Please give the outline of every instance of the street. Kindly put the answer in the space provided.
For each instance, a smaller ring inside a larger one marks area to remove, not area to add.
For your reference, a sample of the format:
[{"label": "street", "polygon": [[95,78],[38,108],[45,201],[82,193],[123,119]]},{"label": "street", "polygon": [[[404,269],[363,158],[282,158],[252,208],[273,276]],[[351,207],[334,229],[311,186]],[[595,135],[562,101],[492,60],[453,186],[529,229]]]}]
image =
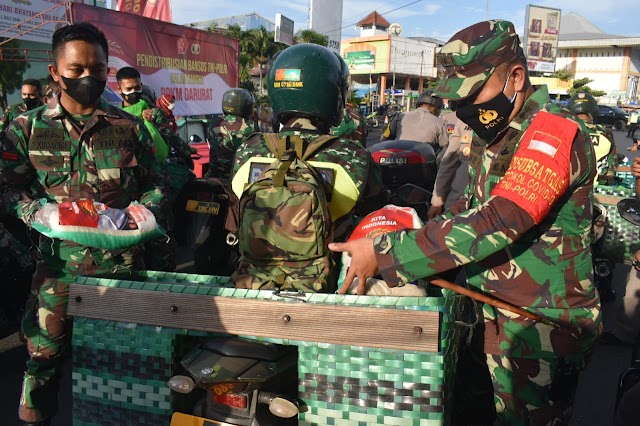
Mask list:
[{"label": "street", "polygon": [[[612,426],[612,421],[618,377],[630,364],[631,348],[599,345],[596,349],[593,359],[581,376],[577,394],[571,426]],[[20,426],[17,416],[17,409],[20,393],[20,384],[26,358],[26,350],[20,342],[16,333],[0,340],[0,403],[0,414],[3,419],[1,423],[6,426]],[[624,294],[624,286],[629,266],[617,265],[614,272],[614,288],[617,294],[616,299],[603,304],[605,330],[611,327],[615,319],[615,312]],[[71,426],[71,380],[70,376],[71,364],[68,358],[64,362],[65,368],[60,398],[61,402],[60,412],[53,422],[53,426]],[[627,147],[631,146],[631,140],[626,137],[626,132],[613,131],[619,153],[628,155]],[[380,129],[374,129],[370,134],[367,142],[369,146],[377,141],[380,133]]]}]

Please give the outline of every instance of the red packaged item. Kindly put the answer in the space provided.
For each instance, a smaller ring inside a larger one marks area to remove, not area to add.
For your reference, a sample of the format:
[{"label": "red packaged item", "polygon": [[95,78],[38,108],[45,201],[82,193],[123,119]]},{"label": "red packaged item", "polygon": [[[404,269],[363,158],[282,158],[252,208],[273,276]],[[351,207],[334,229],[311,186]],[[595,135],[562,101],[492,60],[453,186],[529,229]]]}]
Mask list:
[{"label": "red packaged item", "polygon": [[80,201],[68,202],[63,202],[58,204],[59,224],[65,226],[78,226],[98,228],[99,222],[99,214],[94,205],[93,201],[89,200],[78,200]]}]

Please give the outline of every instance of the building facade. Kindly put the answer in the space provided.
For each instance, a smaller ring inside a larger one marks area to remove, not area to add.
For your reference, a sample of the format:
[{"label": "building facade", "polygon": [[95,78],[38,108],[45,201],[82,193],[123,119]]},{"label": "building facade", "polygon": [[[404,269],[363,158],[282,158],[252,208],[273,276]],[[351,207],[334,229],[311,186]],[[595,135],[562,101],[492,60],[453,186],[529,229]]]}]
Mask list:
[{"label": "building facade", "polygon": [[352,81],[359,87],[369,85],[370,89],[367,98],[367,110],[375,109],[380,104],[396,102],[408,109],[412,107],[412,102],[424,88],[428,81],[436,80],[437,72],[435,64],[436,49],[444,43],[433,39],[400,37],[401,29],[398,24],[391,24],[376,12],[372,12],[357,24],[360,29],[360,37],[341,40],[341,55],[349,67]]},{"label": "building facade", "polygon": [[625,104],[637,102],[639,97],[638,84],[640,77],[640,37],[629,37],[606,34],[583,17],[574,13],[569,13],[562,16],[556,64],[556,70],[564,70],[570,72],[574,79],[588,78],[594,81],[588,84],[590,88],[604,91],[608,94],[601,98],[599,102],[613,104],[618,103]]}]

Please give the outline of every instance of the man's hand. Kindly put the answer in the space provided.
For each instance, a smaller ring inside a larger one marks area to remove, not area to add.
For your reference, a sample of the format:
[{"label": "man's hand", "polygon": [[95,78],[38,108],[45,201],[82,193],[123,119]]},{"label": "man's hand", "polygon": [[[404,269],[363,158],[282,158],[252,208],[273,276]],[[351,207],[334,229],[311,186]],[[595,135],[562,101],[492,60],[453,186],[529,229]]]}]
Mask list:
[{"label": "man's hand", "polygon": [[151,121],[153,112],[153,110],[154,109],[151,108],[143,110],[142,114],[142,118],[148,121]]},{"label": "man's hand", "polygon": [[431,205],[429,209],[427,214],[427,218],[430,220],[442,214],[444,210],[444,207],[442,206]]},{"label": "man's hand", "polygon": [[640,250],[638,250],[634,255],[634,259],[632,263],[632,266],[638,271],[640,271]]},{"label": "man's hand", "polygon": [[333,243],[329,244],[329,249],[338,252],[348,252],[351,256],[351,263],[342,286],[338,291],[339,294],[346,294],[353,283],[354,278],[358,278],[357,294],[361,295],[365,294],[366,288],[366,281],[377,274],[378,269],[373,242],[371,238],[363,238],[344,243]]},{"label": "man's hand", "polygon": [[640,157],[635,157],[631,166],[631,172],[634,177],[639,178],[640,178]]}]

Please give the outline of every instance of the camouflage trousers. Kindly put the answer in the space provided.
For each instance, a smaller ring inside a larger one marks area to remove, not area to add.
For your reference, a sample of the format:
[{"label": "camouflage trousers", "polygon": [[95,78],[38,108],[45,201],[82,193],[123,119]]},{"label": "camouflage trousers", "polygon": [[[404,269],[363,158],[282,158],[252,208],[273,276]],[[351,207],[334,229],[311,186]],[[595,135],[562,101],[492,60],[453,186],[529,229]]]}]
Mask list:
[{"label": "camouflage trousers", "polygon": [[72,320],[66,313],[70,286],[76,275],[89,275],[139,269],[143,266],[141,260],[141,251],[139,247],[124,251],[115,252],[107,250],[93,249],[68,243],[60,240],[53,240],[43,237],[39,245],[41,257],[37,264],[29,299],[22,324],[30,357],[27,361],[19,408],[19,417],[26,422],[37,422],[50,418],[56,414],[58,406],[58,380],[62,358],[70,346]]},{"label": "camouflage trousers", "polygon": [[496,425],[505,426],[540,426],[544,425],[557,426],[568,424],[578,379],[579,364],[559,359],[531,359],[513,358],[496,355],[486,354],[486,360],[493,383],[495,405],[497,417]]}]

